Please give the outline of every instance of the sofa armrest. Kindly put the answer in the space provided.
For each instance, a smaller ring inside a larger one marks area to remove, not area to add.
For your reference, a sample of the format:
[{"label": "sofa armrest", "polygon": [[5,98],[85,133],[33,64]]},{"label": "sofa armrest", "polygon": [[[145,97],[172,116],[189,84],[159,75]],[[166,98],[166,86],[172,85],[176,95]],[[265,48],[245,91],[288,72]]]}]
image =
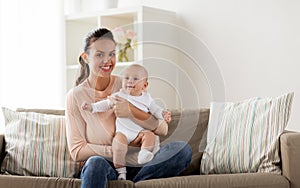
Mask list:
[{"label": "sofa armrest", "polygon": [[288,131],[283,133],[280,137],[280,147],[281,151],[282,167],[282,175],[286,177],[290,182],[291,188],[300,188],[300,162],[299,164],[300,158],[300,132],[292,132]]},{"label": "sofa armrest", "polygon": [[4,135],[2,134],[0,134],[0,166],[4,158],[5,154],[5,146]]}]

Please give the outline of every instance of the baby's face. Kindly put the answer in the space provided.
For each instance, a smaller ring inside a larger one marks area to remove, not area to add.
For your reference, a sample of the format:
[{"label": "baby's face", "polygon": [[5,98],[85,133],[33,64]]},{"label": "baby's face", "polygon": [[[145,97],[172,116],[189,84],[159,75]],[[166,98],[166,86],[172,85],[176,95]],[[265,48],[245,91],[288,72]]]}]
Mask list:
[{"label": "baby's face", "polygon": [[147,75],[145,75],[144,71],[142,71],[137,67],[130,67],[126,69],[122,82],[122,88],[129,94],[133,96],[139,96],[143,93],[142,92],[146,90],[148,84],[147,79]]}]

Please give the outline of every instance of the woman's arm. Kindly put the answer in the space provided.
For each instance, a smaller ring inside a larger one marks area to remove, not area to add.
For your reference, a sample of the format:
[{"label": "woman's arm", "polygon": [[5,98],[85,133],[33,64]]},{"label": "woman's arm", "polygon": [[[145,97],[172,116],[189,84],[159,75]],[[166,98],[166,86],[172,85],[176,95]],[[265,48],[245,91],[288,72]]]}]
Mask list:
[{"label": "woman's arm", "polygon": [[79,110],[80,106],[76,98],[73,93],[73,90],[67,94],[66,101],[66,129],[68,146],[71,156],[72,157],[74,161],[82,161],[86,160],[91,156],[97,155],[110,158],[112,157],[112,150],[111,146],[101,145],[99,145],[88,143],[86,137],[85,138],[86,132],[86,123],[83,118]]},{"label": "woman's arm", "polygon": [[114,103],[115,103],[114,111],[117,117],[124,117],[132,119],[135,123],[139,125],[148,130],[158,130],[160,131],[155,131],[156,134],[161,135],[166,135],[167,133],[167,123],[164,121],[160,121],[154,117],[154,116],[139,109],[134,106],[126,100],[120,97],[116,96],[115,99]]}]

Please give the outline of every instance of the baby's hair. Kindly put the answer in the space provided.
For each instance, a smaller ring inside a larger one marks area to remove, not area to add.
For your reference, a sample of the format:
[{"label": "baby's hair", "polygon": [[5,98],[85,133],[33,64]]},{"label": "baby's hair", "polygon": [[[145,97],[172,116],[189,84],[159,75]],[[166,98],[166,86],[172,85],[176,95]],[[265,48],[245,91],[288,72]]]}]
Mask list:
[{"label": "baby's hair", "polygon": [[127,67],[127,69],[133,67],[140,69],[139,70],[144,72],[145,78],[147,82],[148,78],[148,73],[147,69],[143,66],[139,64],[131,64],[131,65]]}]

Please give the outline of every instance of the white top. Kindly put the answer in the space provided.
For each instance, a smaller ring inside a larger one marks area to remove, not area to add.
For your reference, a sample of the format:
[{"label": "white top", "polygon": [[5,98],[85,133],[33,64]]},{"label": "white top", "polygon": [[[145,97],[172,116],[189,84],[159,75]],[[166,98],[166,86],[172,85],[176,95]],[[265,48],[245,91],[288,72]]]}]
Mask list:
[{"label": "white top", "polygon": [[[164,110],[159,106],[158,106],[150,95],[151,94],[143,92],[142,95],[138,96],[133,96],[127,93],[121,89],[120,91],[113,94],[111,95],[113,96],[117,96],[121,97],[125,99],[133,105],[141,110],[145,112],[149,112],[157,118],[163,120],[162,111]],[[107,99],[92,104],[92,112],[103,112],[107,111],[112,108],[114,104],[108,99]]]},{"label": "white top", "polygon": [[[113,94],[112,96],[116,96],[116,95],[125,99],[133,105],[139,109],[145,112],[149,112],[157,118],[163,120],[162,111],[164,110],[159,106],[158,106],[150,95],[149,93],[144,93],[143,91],[142,95],[138,96],[133,96],[127,93],[121,89],[120,91]],[[140,131],[141,131],[145,129],[131,120],[132,119],[126,118],[118,118],[117,116],[116,123],[116,132],[120,132],[124,134],[127,138],[128,142],[129,143],[136,138]],[[103,112],[107,111],[112,108],[114,104],[113,104],[111,100],[107,99],[92,104],[92,111],[93,113],[98,112]]]}]

